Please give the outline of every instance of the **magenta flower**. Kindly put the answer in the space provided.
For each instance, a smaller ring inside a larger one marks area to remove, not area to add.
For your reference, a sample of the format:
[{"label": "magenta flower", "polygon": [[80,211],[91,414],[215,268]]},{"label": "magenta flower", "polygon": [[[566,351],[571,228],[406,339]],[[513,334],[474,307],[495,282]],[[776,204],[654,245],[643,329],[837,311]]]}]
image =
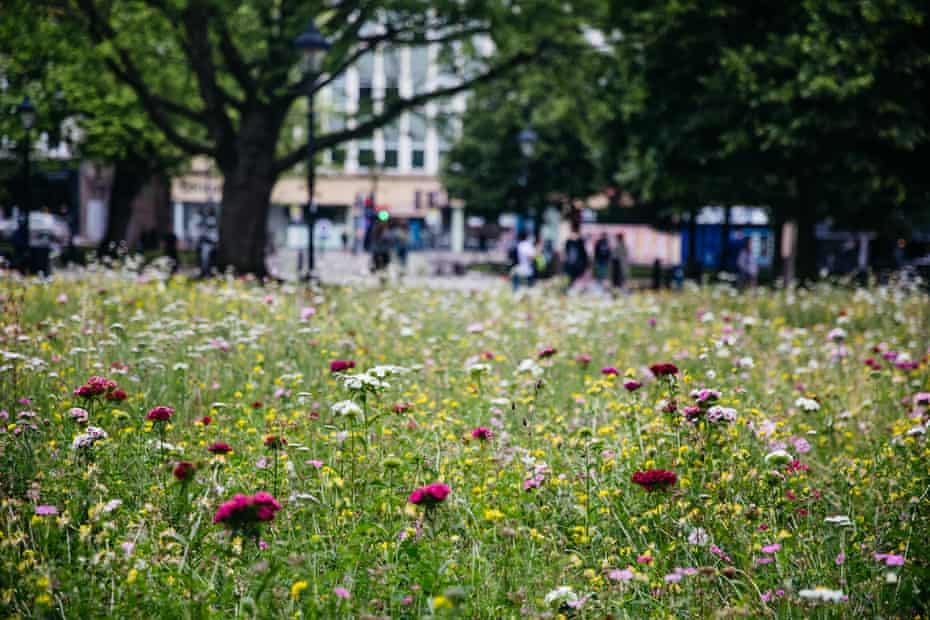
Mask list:
[{"label": "magenta flower", "polygon": [[238,494],[231,499],[223,503],[216,512],[212,521],[216,524],[223,524],[226,528],[236,529],[253,527],[259,523],[273,520],[275,513],[281,509],[281,504],[270,494],[266,492],[259,492],[252,496]]},{"label": "magenta flower", "polygon": [[351,598],[350,592],[346,589],[342,587],[335,587],[334,590],[335,595],[340,598],[347,600]]},{"label": "magenta flower", "polygon": [[546,347],[538,352],[538,359],[544,359],[552,356],[557,353],[557,349],[553,347]]},{"label": "magenta flower", "polygon": [[333,373],[342,372],[349,369],[354,369],[356,366],[354,361],[350,360],[332,360],[330,363],[330,371]]},{"label": "magenta flower", "polygon": [[408,498],[408,501],[413,504],[426,506],[428,508],[432,508],[445,500],[451,491],[449,487],[442,483],[435,483],[414,490]]},{"label": "magenta flower", "polygon": [[658,363],[650,366],[649,368],[653,375],[657,377],[672,376],[678,374],[679,370],[675,364],[669,363]]},{"label": "magenta flower", "polygon": [[611,376],[615,376],[619,375],[619,372],[617,368],[613,367],[605,367],[601,369],[601,373],[605,375]]},{"label": "magenta flower", "polygon": [[589,354],[580,354],[575,356],[574,360],[578,363],[585,366],[591,362],[592,358]]},{"label": "magenta flower", "polygon": [[648,491],[652,491],[656,489],[662,489],[674,485],[677,481],[677,475],[673,472],[667,470],[655,469],[644,471],[637,471],[632,476],[632,482],[641,486]]},{"label": "magenta flower", "polygon": [[874,553],[873,556],[876,560],[884,562],[886,566],[903,566],[905,562],[905,558],[903,555],[880,553]]},{"label": "magenta flower", "polygon": [[150,409],[146,416],[146,420],[161,422],[167,422],[174,415],[174,409],[166,406],[157,406],[151,409]]},{"label": "magenta flower", "polygon": [[476,427],[471,433],[472,438],[482,441],[487,441],[494,435],[490,429],[483,427]]},{"label": "magenta flower", "polygon": [[215,442],[207,447],[208,451],[214,454],[226,454],[232,451],[231,447],[228,443],[224,442]]},{"label": "magenta flower", "polygon": [[623,386],[628,392],[633,392],[637,390],[642,387],[642,383],[635,380],[631,379],[623,382]]},{"label": "magenta flower", "polygon": [[774,543],[762,547],[761,549],[762,553],[771,554],[777,553],[781,549],[781,545],[778,543]]}]

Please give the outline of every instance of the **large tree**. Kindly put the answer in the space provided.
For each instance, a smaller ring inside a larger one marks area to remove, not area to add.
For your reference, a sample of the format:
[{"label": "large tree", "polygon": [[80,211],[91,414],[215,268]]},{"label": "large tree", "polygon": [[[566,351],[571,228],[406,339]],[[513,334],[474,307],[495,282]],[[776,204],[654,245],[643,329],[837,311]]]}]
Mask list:
[{"label": "large tree", "polygon": [[926,180],[918,171],[919,156],[927,150],[927,88],[930,63],[927,6],[918,2],[834,2],[819,0],[798,3],[677,0],[632,1],[617,5],[611,22],[625,34],[618,46],[618,61],[628,68],[629,84],[626,90],[634,110],[621,136],[625,149],[617,177],[640,195],[685,210],[711,203],[754,202],[771,205],[776,225],[791,218],[799,222],[798,275],[807,278],[816,274],[814,227],[826,215],[848,223],[874,227],[886,222],[890,213],[909,213],[927,200]]},{"label": "large tree", "polygon": [[[102,60],[91,47],[72,44],[82,36],[71,21],[61,20],[54,7],[25,0],[10,0],[4,4],[3,18],[0,22],[0,74],[5,82],[0,101],[10,110],[27,94],[39,111],[34,136],[45,135],[49,147],[56,148],[61,140],[66,142],[72,157],[91,160],[113,166],[114,174],[103,247],[125,240],[133,201],[143,186],[155,177],[163,177],[183,161],[182,153],[165,140],[164,136],[151,124],[132,89],[112,78]],[[11,140],[22,140],[19,119],[6,115],[0,118],[0,134]]]},{"label": "large tree", "polygon": [[[219,262],[245,272],[263,273],[267,217],[271,191],[280,175],[305,159],[306,144],[285,150],[279,137],[296,101],[329,85],[362,57],[388,45],[437,45],[452,51],[446,77],[428,90],[386,99],[350,119],[343,128],[317,135],[316,146],[320,151],[369,134],[408,110],[440,97],[451,96],[499,76],[538,57],[550,42],[555,41],[564,11],[562,3],[551,0],[518,3],[502,1],[362,0],[299,2],[292,0],[144,0],[128,3],[99,0],[52,0],[83,28],[113,76],[133,90],[150,119],[168,141],[188,155],[212,157],[224,177]],[[322,71],[307,84],[297,67],[298,57],[291,43],[312,18],[332,43]],[[493,54],[478,54],[488,46],[473,44],[481,38],[493,44]]]}]

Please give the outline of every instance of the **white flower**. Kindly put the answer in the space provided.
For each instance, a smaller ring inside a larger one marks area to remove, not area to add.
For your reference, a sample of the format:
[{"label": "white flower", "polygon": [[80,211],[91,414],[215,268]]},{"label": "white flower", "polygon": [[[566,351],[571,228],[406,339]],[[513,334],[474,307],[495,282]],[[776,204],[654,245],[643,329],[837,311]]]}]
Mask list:
[{"label": "white flower", "polygon": [[729,422],[734,422],[737,418],[737,413],[735,409],[727,407],[723,407],[718,405],[714,405],[708,409],[707,416],[707,421],[712,422],[722,421]]},{"label": "white flower", "polygon": [[491,365],[484,363],[475,363],[467,367],[467,371],[473,376],[478,376],[482,374],[489,373],[491,370]]},{"label": "white flower", "polygon": [[752,357],[746,356],[739,359],[736,366],[743,368],[750,368],[748,369],[754,368],[754,361]]},{"label": "white flower", "polygon": [[386,376],[392,376],[409,372],[409,369],[404,367],[393,365],[379,365],[368,370],[365,374],[366,374],[380,378],[384,378]]},{"label": "white flower", "polygon": [[843,527],[847,526],[851,526],[854,524],[849,517],[844,515],[838,515],[834,516],[831,516],[824,519],[824,523],[833,524]]},{"label": "white flower", "polygon": [[804,397],[800,397],[795,400],[795,405],[805,411],[816,411],[820,409],[820,404],[815,400]]},{"label": "white flower", "polygon": [[766,464],[771,463],[777,465],[790,463],[793,459],[792,455],[785,450],[779,449],[780,450],[775,450],[767,454],[764,459]]},{"label": "white flower", "polygon": [[547,606],[552,606],[559,607],[565,603],[578,601],[578,597],[571,587],[567,586],[560,586],[546,594],[544,601]]},{"label": "white flower", "polygon": [[806,589],[799,591],[798,595],[802,598],[827,602],[841,602],[844,600],[845,596],[843,592],[839,590],[832,590],[822,587],[817,587],[813,589]]},{"label": "white flower", "polygon": [[699,527],[694,529],[689,533],[688,540],[689,544],[699,546],[706,546],[710,542],[710,538],[705,529]]},{"label": "white flower", "polygon": [[842,341],[846,339],[848,333],[843,329],[838,327],[831,330],[827,335],[827,339],[831,341]]},{"label": "white flower", "polygon": [[377,391],[383,389],[389,388],[390,384],[366,373],[362,373],[355,375],[341,375],[340,378],[343,382],[344,388],[354,391]]},{"label": "white flower", "polygon": [[535,378],[543,374],[543,370],[533,359],[524,359],[518,367],[517,372],[520,373],[527,373],[532,374]]},{"label": "white flower", "polygon": [[335,414],[343,416],[355,417],[361,415],[362,411],[361,407],[351,400],[346,400],[335,403],[331,407],[331,411]]}]

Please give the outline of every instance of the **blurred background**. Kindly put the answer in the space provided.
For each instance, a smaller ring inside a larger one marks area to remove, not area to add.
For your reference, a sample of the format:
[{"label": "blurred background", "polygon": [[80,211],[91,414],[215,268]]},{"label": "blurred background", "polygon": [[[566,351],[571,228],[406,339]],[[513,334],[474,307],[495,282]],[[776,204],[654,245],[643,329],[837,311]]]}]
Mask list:
[{"label": "blurred background", "polygon": [[0,16],[0,253],[14,268],[46,273],[99,256],[171,256],[181,268],[205,275],[226,269],[285,278],[323,278],[399,264],[428,274],[507,273],[518,264],[515,247],[524,233],[543,258],[535,277],[561,274],[567,239],[577,230],[596,271],[601,237],[632,280],[660,286],[751,270],[753,282],[887,273],[904,268],[926,273],[930,260],[930,195],[926,165],[929,141],[930,5],[915,1],[784,2],[547,0],[433,1],[140,0],[7,0]]}]

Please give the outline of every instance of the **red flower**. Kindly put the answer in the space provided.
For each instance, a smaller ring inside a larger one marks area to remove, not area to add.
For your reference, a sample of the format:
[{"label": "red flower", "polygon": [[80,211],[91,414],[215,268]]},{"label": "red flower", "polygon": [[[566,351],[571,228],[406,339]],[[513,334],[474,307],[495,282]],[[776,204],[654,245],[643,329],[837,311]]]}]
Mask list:
[{"label": "red flower", "polygon": [[658,377],[669,376],[678,374],[679,370],[675,364],[669,363],[658,363],[652,365],[649,367],[654,376]]},{"label": "red flower", "polygon": [[557,353],[557,349],[553,347],[546,347],[538,352],[538,359],[544,359],[552,356]]},{"label": "red flower", "polygon": [[110,401],[120,402],[126,399],[128,396],[126,392],[120,389],[116,389],[106,393],[105,398]]},{"label": "red flower", "polygon": [[234,529],[249,526],[253,526],[261,522],[273,520],[275,513],[281,509],[281,505],[270,493],[260,492],[250,496],[240,494],[223,503],[214,515],[213,522]]},{"label": "red flower", "polygon": [[601,373],[605,375],[611,376],[615,376],[619,375],[619,372],[617,368],[613,367],[605,367],[601,369]]},{"label": "red flower", "polygon": [[354,361],[350,360],[332,360],[330,363],[330,370],[332,373],[341,372],[350,369],[354,369],[356,366]]},{"label": "red flower", "polygon": [[413,491],[408,498],[408,502],[418,505],[423,505],[428,508],[432,508],[446,499],[450,492],[450,488],[446,485],[442,483],[437,483],[421,487]]},{"label": "red flower", "polygon": [[638,390],[642,385],[642,383],[638,381],[630,379],[630,380],[625,381],[623,385],[625,389],[631,392]]},{"label": "red flower", "polygon": [[231,447],[228,443],[224,442],[216,442],[207,447],[208,451],[214,454],[226,454],[232,451]]},{"label": "red flower", "polygon": [[490,429],[483,427],[476,427],[471,433],[472,438],[484,441],[489,439],[494,435]]},{"label": "red flower", "polygon": [[403,413],[413,408],[413,404],[408,402],[398,402],[392,406],[392,412],[397,413]]},{"label": "red flower", "polygon": [[150,409],[146,416],[146,420],[162,422],[166,422],[173,416],[174,412],[172,408],[165,406],[157,406],[151,409]]},{"label": "red flower", "polygon": [[672,471],[656,469],[635,472],[632,477],[632,482],[641,486],[648,491],[652,491],[658,488],[664,488],[674,485],[677,481],[677,475]]},{"label": "red flower", "polygon": [[74,390],[72,394],[84,398],[90,398],[111,392],[116,389],[117,385],[115,381],[99,376],[92,376],[84,385]]},{"label": "red flower", "polygon": [[212,418],[209,416],[202,416],[198,421],[205,426],[210,424],[211,422],[212,424]]},{"label": "red flower", "polygon": [[284,448],[287,444],[287,440],[283,437],[275,435],[267,435],[264,440],[264,445],[269,448],[276,449]]},{"label": "red flower", "polygon": [[173,470],[173,475],[180,481],[185,483],[193,480],[195,472],[195,467],[193,463],[186,461],[180,461]]}]

